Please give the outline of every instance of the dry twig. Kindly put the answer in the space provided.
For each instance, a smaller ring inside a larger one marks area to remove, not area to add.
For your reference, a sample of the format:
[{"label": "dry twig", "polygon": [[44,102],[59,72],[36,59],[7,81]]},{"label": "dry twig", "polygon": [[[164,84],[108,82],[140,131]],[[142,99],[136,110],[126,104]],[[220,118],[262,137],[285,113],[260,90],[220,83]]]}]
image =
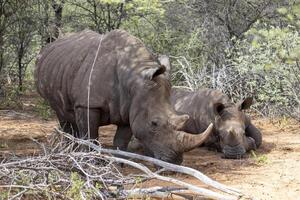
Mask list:
[{"label": "dry twig", "polygon": [[[153,158],[117,150],[104,149],[87,140],[78,139],[57,129],[56,130],[56,135],[52,140],[49,147],[39,143],[44,154],[36,157],[24,158],[11,157],[0,164],[0,190],[6,199],[20,199],[25,196],[29,197],[44,198],[48,197],[60,199],[99,199],[137,197],[147,196],[159,198],[175,197],[179,199],[188,199],[192,198],[191,193],[197,196],[207,197],[213,199],[238,199],[242,196],[240,192],[212,180],[198,171],[193,169],[164,162]],[[153,172],[147,167],[141,163],[136,162],[123,158],[111,156],[113,155],[137,159],[149,162],[162,167],[166,170],[182,173],[190,175],[215,188],[228,194],[226,195],[207,189],[202,188],[182,181]],[[152,179],[157,179],[177,185],[179,187],[165,187],[137,188],[141,180],[146,181]],[[123,163],[139,170],[143,173],[137,175],[125,175],[121,173],[114,163]],[[79,150],[84,150],[89,148],[95,151],[74,151],[74,149]]]}]

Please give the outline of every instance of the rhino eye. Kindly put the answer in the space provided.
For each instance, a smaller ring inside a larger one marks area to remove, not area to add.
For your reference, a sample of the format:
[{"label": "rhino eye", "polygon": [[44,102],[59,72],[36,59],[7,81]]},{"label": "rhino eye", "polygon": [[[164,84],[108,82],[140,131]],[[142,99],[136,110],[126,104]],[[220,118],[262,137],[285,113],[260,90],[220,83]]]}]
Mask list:
[{"label": "rhino eye", "polygon": [[151,122],[151,126],[156,127],[157,127],[159,123],[158,124],[158,120],[152,120]]},{"label": "rhino eye", "polygon": [[227,132],[225,131],[219,131],[219,137],[221,138],[225,138],[227,134]]}]

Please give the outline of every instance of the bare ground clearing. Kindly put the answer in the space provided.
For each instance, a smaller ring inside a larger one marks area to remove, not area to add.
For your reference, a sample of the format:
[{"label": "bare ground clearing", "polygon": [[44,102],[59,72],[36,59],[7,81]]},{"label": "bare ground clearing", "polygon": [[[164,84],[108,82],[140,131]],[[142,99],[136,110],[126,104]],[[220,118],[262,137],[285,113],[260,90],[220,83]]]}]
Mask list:
[{"label": "bare ground clearing", "polygon": [[[185,154],[183,165],[195,168],[222,183],[240,189],[245,193],[252,196],[256,199],[299,199],[300,195],[300,123],[290,120],[271,120],[260,118],[253,121],[261,130],[263,134],[263,143],[261,148],[253,155],[249,155],[249,158],[238,160],[229,160],[221,159],[221,154],[215,152],[209,151],[204,148],[199,148]],[[55,119],[47,121],[43,120],[31,113],[21,113],[8,110],[6,111],[0,110],[0,157],[10,156],[12,154],[23,155],[34,154],[38,154],[38,145],[29,138],[33,138],[43,142],[57,124]],[[103,145],[111,148],[112,142],[112,137],[115,130],[113,126],[101,127],[101,140]],[[173,174],[171,175],[186,181],[189,177],[183,175]],[[156,185],[158,182],[152,181],[144,185]],[[200,184],[190,178],[189,183]],[[123,170],[130,170],[125,168]]]}]

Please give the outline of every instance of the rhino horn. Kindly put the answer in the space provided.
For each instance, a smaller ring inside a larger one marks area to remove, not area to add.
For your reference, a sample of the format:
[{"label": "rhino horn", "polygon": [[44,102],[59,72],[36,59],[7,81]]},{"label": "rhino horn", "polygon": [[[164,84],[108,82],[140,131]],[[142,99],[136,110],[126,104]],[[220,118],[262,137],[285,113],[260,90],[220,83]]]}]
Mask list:
[{"label": "rhino horn", "polygon": [[229,131],[228,137],[227,135],[229,141],[233,141],[234,140],[236,136],[235,131],[231,128]]},{"label": "rhino horn", "polygon": [[189,151],[199,146],[204,143],[211,134],[212,134],[213,130],[213,124],[211,123],[208,127],[203,133],[197,134],[191,134],[181,131],[177,131],[177,138],[180,145],[182,147],[182,151],[185,152]]}]

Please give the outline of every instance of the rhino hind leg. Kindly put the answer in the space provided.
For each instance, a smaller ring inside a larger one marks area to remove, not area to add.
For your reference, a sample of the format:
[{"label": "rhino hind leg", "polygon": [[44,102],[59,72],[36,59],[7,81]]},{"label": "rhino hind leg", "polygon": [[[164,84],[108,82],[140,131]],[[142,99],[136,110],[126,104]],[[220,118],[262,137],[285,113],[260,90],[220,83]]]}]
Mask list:
[{"label": "rhino hind leg", "polygon": [[67,121],[59,120],[60,126],[62,130],[66,133],[68,133],[74,136],[75,137],[79,137],[77,136],[78,134],[78,128],[76,124],[72,123]]},{"label": "rhino hind leg", "polygon": [[260,131],[251,123],[246,129],[246,136],[253,138],[255,140],[256,148],[257,148],[261,145],[262,141],[262,135]]},{"label": "rhino hind leg", "polygon": [[122,150],[126,151],[129,143],[131,139],[132,135],[132,133],[130,127],[131,126],[118,126],[117,129],[116,133],[114,137],[113,142],[114,147],[119,149]]},{"label": "rhino hind leg", "polygon": [[[89,109],[89,123],[87,118],[88,110],[88,109],[81,107],[75,109],[75,113],[76,123],[78,128],[78,132],[77,136],[78,138],[95,140],[98,139],[98,130],[100,125],[100,121],[101,111],[97,109]],[[90,134],[88,136],[88,126],[89,128],[89,132]]]}]

